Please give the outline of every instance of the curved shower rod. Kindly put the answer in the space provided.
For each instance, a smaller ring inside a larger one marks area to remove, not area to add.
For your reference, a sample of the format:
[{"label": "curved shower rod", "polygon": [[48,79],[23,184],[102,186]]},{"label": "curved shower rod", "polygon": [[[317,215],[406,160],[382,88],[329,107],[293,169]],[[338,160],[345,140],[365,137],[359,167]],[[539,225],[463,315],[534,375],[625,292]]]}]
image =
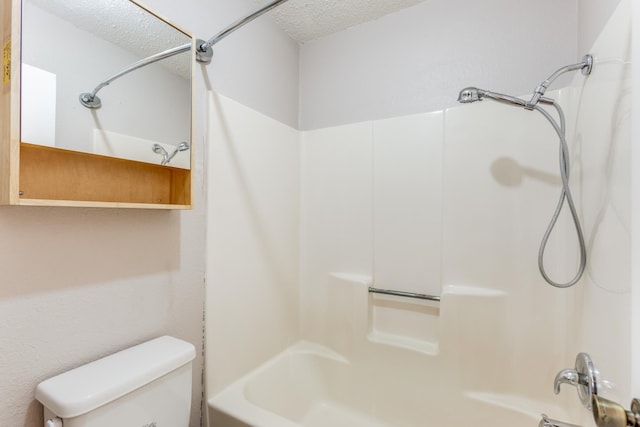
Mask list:
[{"label": "curved shower rod", "polygon": [[132,64],[121,71],[109,77],[102,82],[90,93],[87,92],[80,94],[79,99],[82,105],[88,108],[101,108],[101,101],[97,94],[99,90],[108,85],[113,81],[133,71],[145,66],[167,58],[190,50],[191,48],[191,42],[183,45],[160,52],[138,61]]},{"label": "curved shower rod", "polygon": [[[108,85],[113,81],[135,70],[158,61],[175,55],[187,51],[191,50],[191,42],[150,56],[134,63],[117,73],[109,77],[102,82],[91,92],[82,93],[79,97],[81,104],[88,108],[101,108],[101,101],[97,94],[99,90]],[[198,39],[196,41],[196,61],[203,63],[208,63],[211,61],[213,54],[212,46],[228,36],[233,32],[288,0],[275,0],[258,9],[251,14],[235,22],[206,41]]]},{"label": "curved shower rod", "polygon": [[214,45],[238,29],[271,10],[289,0],[275,0],[258,9],[251,14],[243,18],[238,20],[226,28],[215,35],[206,42],[199,40],[197,41],[196,54],[196,60],[203,63],[209,63],[213,55],[212,46]]}]

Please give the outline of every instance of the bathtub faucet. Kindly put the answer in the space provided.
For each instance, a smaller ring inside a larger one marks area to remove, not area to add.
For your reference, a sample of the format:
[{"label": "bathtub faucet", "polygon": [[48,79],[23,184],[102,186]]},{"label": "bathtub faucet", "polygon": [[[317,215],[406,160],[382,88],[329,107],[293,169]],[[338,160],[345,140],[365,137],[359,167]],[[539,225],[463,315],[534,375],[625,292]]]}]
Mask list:
[{"label": "bathtub faucet", "polygon": [[548,418],[546,414],[542,414],[542,418],[538,426],[539,427],[580,427],[582,426],[575,425]]},{"label": "bathtub faucet", "polygon": [[554,381],[554,390],[555,394],[560,394],[560,385],[564,383],[569,384],[575,387],[588,385],[588,379],[586,375],[578,372],[572,369],[564,369],[557,374]]},{"label": "bathtub faucet", "polygon": [[560,371],[556,376],[554,383],[554,393],[559,395],[561,383],[569,384],[576,387],[579,398],[584,407],[591,411],[591,405],[592,396],[597,395],[600,382],[598,372],[595,368],[593,363],[589,355],[585,353],[579,353],[576,358],[575,363],[575,369],[565,369]]}]

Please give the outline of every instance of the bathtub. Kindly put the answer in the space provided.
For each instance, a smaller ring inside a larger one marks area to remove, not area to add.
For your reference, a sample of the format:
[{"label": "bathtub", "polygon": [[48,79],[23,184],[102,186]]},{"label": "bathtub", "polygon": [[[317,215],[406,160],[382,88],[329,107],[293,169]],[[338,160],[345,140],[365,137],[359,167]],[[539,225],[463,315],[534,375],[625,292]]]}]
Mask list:
[{"label": "bathtub", "polygon": [[442,427],[446,426],[503,427],[537,426],[543,413],[554,419],[570,422],[576,420],[576,413],[569,408],[571,403],[580,404],[570,392],[557,397],[553,392],[553,381],[557,368],[552,355],[542,346],[531,346],[532,350],[515,356],[510,330],[513,323],[507,322],[509,305],[505,293],[495,290],[453,286],[444,287],[440,303],[368,293],[371,278],[332,273],[327,283],[327,304],[325,308],[324,331],[316,341],[302,340],[290,346],[208,398],[209,427]]},{"label": "bathtub", "polygon": [[[437,370],[419,366],[421,357],[398,358],[393,349],[387,354],[379,354],[359,366],[352,363],[340,354],[320,345],[302,341],[290,347],[210,399],[208,403],[210,427],[292,427],[297,426],[320,427],[356,427],[443,426],[464,425],[502,427],[537,426],[540,419],[540,403],[514,396],[468,391],[456,391],[457,378],[443,378],[437,375]],[[401,364],[396,366],[380,364],[394,360]],[[555,415],[562,411],[558,408],[553,408]]]}]

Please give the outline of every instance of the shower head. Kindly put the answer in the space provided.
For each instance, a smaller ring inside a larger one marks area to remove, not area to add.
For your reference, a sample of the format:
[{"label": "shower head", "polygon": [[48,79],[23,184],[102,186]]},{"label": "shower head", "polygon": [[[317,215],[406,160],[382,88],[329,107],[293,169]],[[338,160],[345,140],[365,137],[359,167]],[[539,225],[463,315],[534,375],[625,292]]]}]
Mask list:
[{"label": "shower head", "polygon": [[460,93],[457,101],[461,103],[470,103],[480,101],[486,97],[502,103],[519,106],[529,110],[534,109],[538,103],[551,104],[556,102],[552,99],[544,97],[545,92],[551,83],[559,76],[564,73],[577,70],[581,70],[582,74],[586,76],[590,74],[593,64],[593,57],[590,55],[585,55],[582,62],[563,67],[557,70],[547,79],[536,88],[530,101],[525,101],[519,98],[499,93],[489,91],[473,87],[464,88]]},{"label": "shower head", "polygon": [[[188,142],[182,142],[178,145],[177,145],[173,152],[169,155],[165,150],[165,154],[163,154],[163,159],[161,164],[166,165],[180,152],[186,151],[190,149],[190,146]],[[155,152],[155,147],[154,150]]]},{"label": "shower head", "polygon": [[481,90],[475,87],[468,87],[461,90],[458,97],[457,101],[460,103],[470,103],[483,100],[484,94],[485,93],[481,93]]},{"label": "shower head", "polygon": [[[490,91],[485,90],[474,87],[467,87],[460,91],[457,101],[461,103],[472,103],[477,101],[481,101],[485,98],[487,98],[510,105],[527,108],[528,105],[526,101],[513,96]],[[544,97],[540,97],[538,102],[552,105],[555,101],[552,99]]]},{"label": "shower head", "polygon": [[164,156],[168,156],[168,152],[160,145],[156,143],[152,145],[152,151],[157,154],[161,154]]},{"label": "shower head", "polygon": [[489,98],[496,101],[523,107],[526,105],[526,101],[519,98],[504,94],[502,94],[485,90],[474,87],[468,87],[461,90],[458,98],[458,102],[463,103],[470,103],[483,100],[485,98]]}]

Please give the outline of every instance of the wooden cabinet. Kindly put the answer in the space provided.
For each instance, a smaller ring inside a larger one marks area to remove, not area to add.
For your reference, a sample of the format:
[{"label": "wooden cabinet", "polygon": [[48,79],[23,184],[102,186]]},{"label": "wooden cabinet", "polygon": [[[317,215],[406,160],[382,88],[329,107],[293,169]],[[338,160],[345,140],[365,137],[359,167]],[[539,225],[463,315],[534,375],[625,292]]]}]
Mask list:
[{"label": "wooden cabinet", "polygon": [[[59,206],[135,208],[158,209],[191,209],[191,170],[140,161],[130,160],[35,144],[21,140],[20,106],[21,88],[21,2],[17,0],[3,0],[0,4],[1,44],[2,48],[2,74],[0,102],[0,205],[26,205]],[[194,156],[190,150],[187,155]]]}]

